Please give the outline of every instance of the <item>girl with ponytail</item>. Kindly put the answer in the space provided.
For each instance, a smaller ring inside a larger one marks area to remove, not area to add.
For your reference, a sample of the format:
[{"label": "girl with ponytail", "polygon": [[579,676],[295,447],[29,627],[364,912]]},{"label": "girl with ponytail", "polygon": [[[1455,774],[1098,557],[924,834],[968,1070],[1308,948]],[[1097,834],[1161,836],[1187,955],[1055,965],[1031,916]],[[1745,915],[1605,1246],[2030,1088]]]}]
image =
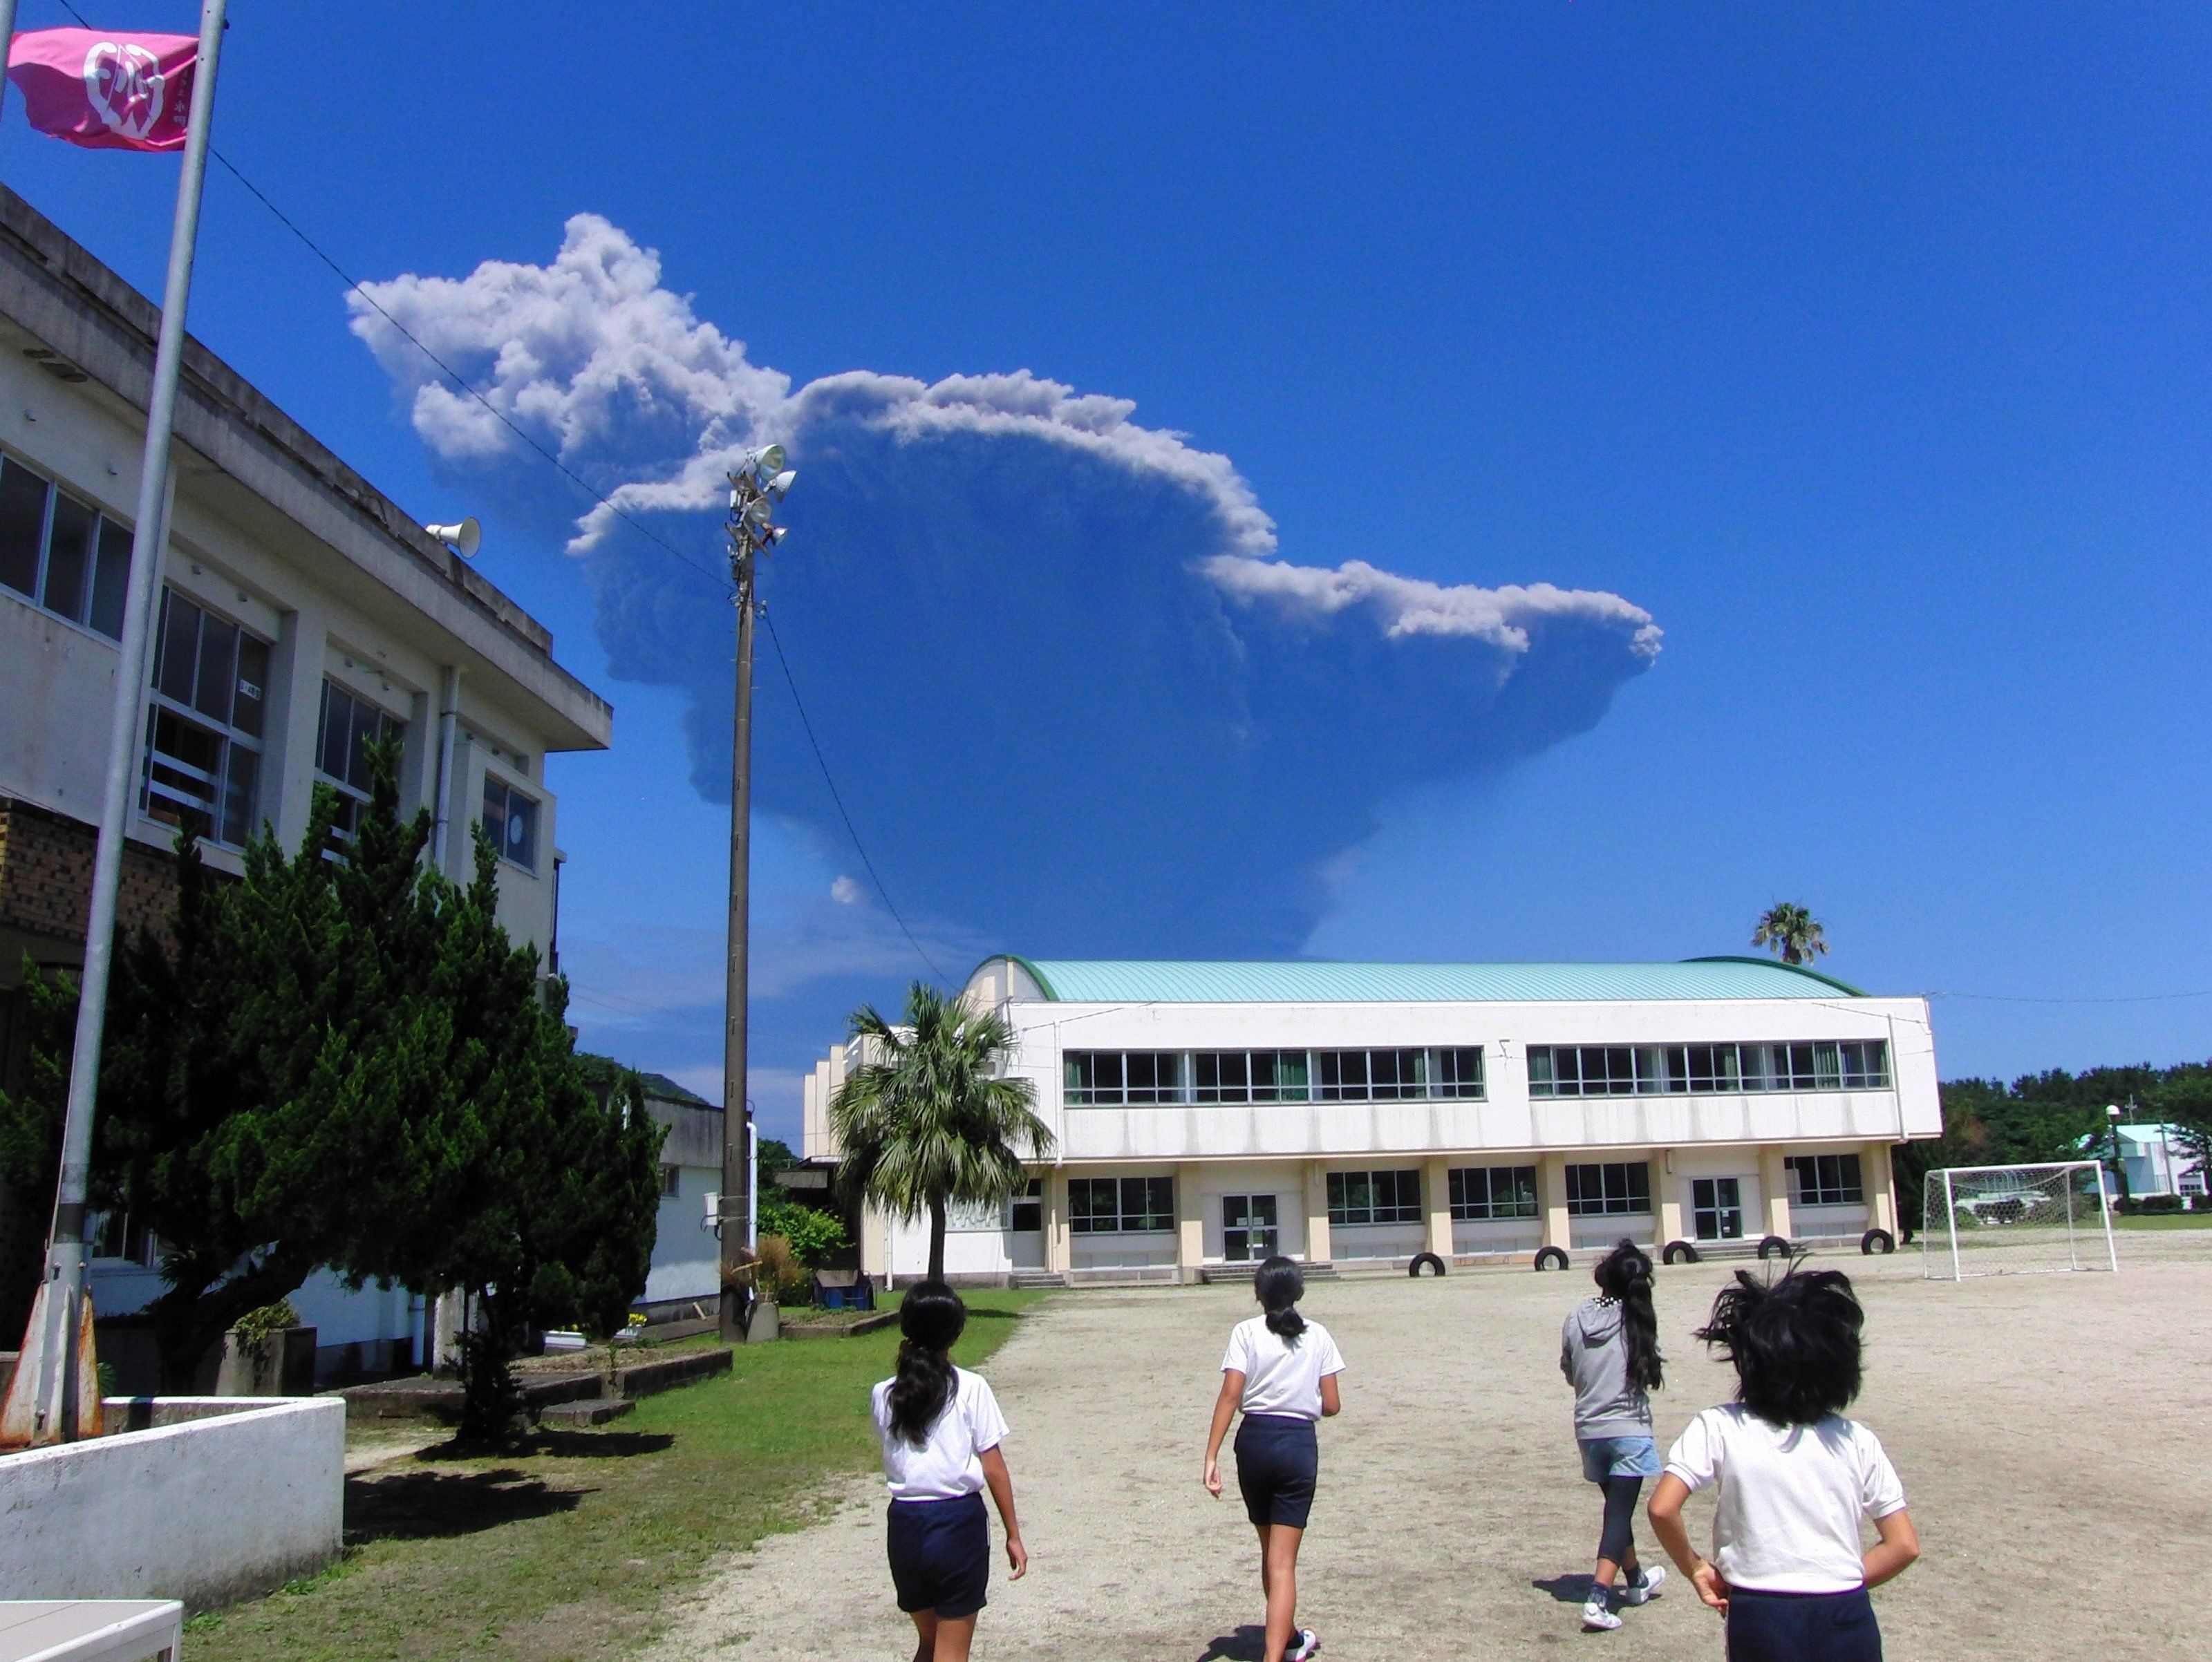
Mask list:
[{"label": "girl with ponytail", "polygon": [[1594,1270],[1600,1296],[1583,1303],[1567,1317],[1562,1334],[1561,1369],[1577,1393],[1573,1418],[1586,1478],[1601,1487],[1603,1520],[1593,1584],[1582,1613],[1584,1630],[1610,1630],[1622,1625],[1613,1602],[1638,1606],[1655,1595],[1666,1574],[1662,1568],[1641,1566],[1632,1541],[1632,1519],[1644,1482],[1661,1473],[1648,1394],[1662,1386],[1662,1368],[1653,1301],[1651,1260],[1624,1238]]},{"label": "girl with ponytail", "polygon": [[964,1329],[966,1307],[948,1285],[926,1280],[908,1291],[901,1308],[902,1342],[896,1375],[873,1387],[872,1407],[890,1495],[887,1529],[889,1558],[900,1608],[913,1618],[918,1633],[915,1662],[967,1662],[979,1611],[986,1604],[990,1560],[989,1529],[980,1493],[988,1484],[1003,1524],[1012,1580],[1024,1575],[1027,1559],[1018,1522],[1010,1475],[1000,1446],[1008,1430],[989,1386],[981,1376],[954,1366],[948,1353]]},{"label": "girl with ponytail", "polygon": [[1231,1336],[1205,1455],[1203,1485],[1218,1500],[1224,1489],[1217,1459],[1232,1416],[1243,1412],[1235,1443],[1239,1488],[1259,1540],[1265,1613],[1265,1662],[1303,1662],[1320,1648],[1315,1632],[1297,1627],[1296,1565],[1316,1485],[1318,1457],[1316,1421],[1339,1413],[1341,1356],[1326,1328],[1303,1317],[1296,1307],[1304,1291],[1302,1273],[1290,1259],[1275,1255],[1259,1266],[1254,1286],[1263,1313],[1237,1325]]}]

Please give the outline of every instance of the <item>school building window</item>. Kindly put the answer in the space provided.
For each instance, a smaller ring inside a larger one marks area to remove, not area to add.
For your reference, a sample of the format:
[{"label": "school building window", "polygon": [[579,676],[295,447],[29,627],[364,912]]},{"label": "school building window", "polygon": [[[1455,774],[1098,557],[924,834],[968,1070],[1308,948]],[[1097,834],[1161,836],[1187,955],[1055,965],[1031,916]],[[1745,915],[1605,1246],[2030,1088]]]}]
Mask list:
[{"label": "school building window", "polygon": [[1315,1056],[1319,1098],[1323,1101],[1370,1101],[1419,1100],[1428,1095],[1428,1052],[1418,1049],[1320,1051]]},{"label": "school building window", "polygon": [[1854,1154],[1790,1156],[1784,1159],[1785,1168],[1795,1174],[1796,1186],[1796,1203],[1808,1205],[1863,1204],[1864,1195],[1860,1156]]},{"label": "school building window", "polygon": [[488,773],[485,778],[483,804],[483,827],[501,856],[527,870],[536,870],[538,802]]},{"label": "school building window", "polygon": [[1128,1106],[1189,1102],[1206,1105],[1324,1101],[1481,1100],[1485,1093],[1482,1050],[1472,1046],[1338,1051],[1067,1052],[1064,1055],[1064,1100],[1067,1106]]},{"label": "school building window", "polygon": [[1452,1168],[1449,1174],[1450,1213],[1454,1219],[1478,1221],[1534,1218],[1539,1216],[1536,1168],[1533,1166]]},{"label": "school building window", "polygon": [[1042,1228],[1042,1179],[1032,1177],[1009,1203],[1007,1226],[1016,1232],[1038,1233]]},{"label": "school building window", "polygon": [[662,1164],[659,1168],[660,1192],[662,1198],[674,1198],[679,1196],[681,1168],[673,1164]]},{"label": "school building window", "polygon": [[1064,1055],[1065,1101],[1071,1106],[1150,1105],[1182,1101],[1181,1055],[1177,1052],[1069,1052]]},{"label": "school building window", "polygon": [[160,1261],[160,1241],[146,1226],[125,1211],[93,1210],[88,1214],[85,1236],[88,1258],[97,1261],[129,1264],[142,1268],[157,1268]]},{"label": "school building window", "polygon": [[1333,1225],[1354,1225],[1419,1222],[1422,1219],[1419,1171],[1416,1169],[1328,1174],[1327,1182],[1328,1217]]},{"label": "school building window", "polygon": [[216,843],[242,846],[252,832],[262,747],[270,646],[169,588],[162,594],[140,789],[140,809],[147,816]]},{"label": "school building window", "polygon": [[1070,1179],[1070,1230],[1076,1234],[1166,1233],[1175,1229],[1173,1177]]},{"label": "school building window", "polygon": [[116,640],[121,636],[132,533],[11,458],[0,461],[0,582],[48,611]]},{"label": "school building window", "polygon": [[317,780],[332,786],[340,798],[339,811],[331,828],[333,843],[350,843],[356,833],[361,812],[368,804],[373,783],[371,754],[374,745],[403,743],[406,725],[326,679],[322,688],[316,767]]},{"label": "school building window", "polygon": [[1200,1052],[1194,1056],[1194,1100],[1200,1104],[1303,1101],[1310,1099],[1308,1055],[1304,1052],[1270,1051]]},{"label": "school building window", "polygon": [[1651,1208],[1648,1162],[1571,1165],[1565,1168],[1567,1210],[1571,1216],[1590,1216],[1649,1214]]},{"label": "school building window", "polygon": [[1884,1040],[1676,1046],[1530,1046],[1528,1056],[1531,1095],[1541,1097],[1587,1097],[1613,1095],[1887,1089],[1890,1082]]}]

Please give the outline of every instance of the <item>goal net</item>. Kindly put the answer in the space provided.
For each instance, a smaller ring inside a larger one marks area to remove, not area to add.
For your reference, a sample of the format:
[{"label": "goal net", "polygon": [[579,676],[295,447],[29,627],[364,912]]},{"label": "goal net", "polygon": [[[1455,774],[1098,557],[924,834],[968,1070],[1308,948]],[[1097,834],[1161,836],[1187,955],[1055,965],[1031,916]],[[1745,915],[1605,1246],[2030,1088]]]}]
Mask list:
[{"label": "goal net", "polygon": [[2118,1269],[2117,1256],[2098,1162],[2075,1162],[2039,1165],[1950,1168],[1930,1171],[1925,1179],[1923,1246],[1923,1273],[1928,1278],[1960,1279],[1979,1275]]}]

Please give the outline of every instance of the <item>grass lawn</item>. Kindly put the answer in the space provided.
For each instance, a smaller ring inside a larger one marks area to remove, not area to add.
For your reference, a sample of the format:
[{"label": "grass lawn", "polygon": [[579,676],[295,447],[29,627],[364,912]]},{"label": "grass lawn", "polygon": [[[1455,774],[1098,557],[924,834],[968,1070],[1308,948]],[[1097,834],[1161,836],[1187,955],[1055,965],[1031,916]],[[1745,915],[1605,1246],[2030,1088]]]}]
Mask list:
[{"label": "grass lawn", "polygon": [[2112,1222],[2117,1230],[2159,1230],[2212,1228],[2212,1210],[2183,1213],[2115,1215]]},{"label": "grass lawn", "polygon": [[[891,1371],[899,1335],[895,1327],[856,1337],[797,1338],[737,1351],[733,1374],[653,1397],[604,1431],[543,1433],[527,1452],[496,1458],[456,1457],[442,1447],[347,1481],[345,1557],[331,1569],[269,1597],[192,1620],[187,1649],[195,1662],[337,1662],[337,1659],[532,1659],[532,1662],[626,1656],[653,1630],[664,1604],[695,1585],[714,1556],[806,1521],[813,1490],[822,1476],[867,1470],[878,1457],[866,1410],[868,1387]],[[970,1298],[971,1321],[955,1358],[974,1366],[1005,1340],[1022,1308],[1047,1294],[986,1290]]]}]

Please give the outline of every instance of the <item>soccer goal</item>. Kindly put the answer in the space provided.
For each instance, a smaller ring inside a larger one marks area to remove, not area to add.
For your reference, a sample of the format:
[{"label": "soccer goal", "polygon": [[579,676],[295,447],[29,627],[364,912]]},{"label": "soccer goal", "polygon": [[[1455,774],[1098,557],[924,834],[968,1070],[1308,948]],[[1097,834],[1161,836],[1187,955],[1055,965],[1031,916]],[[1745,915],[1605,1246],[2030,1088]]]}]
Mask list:
[{"label": "soccer goal", "polygon": [[2099,1162],[2092,1161],[2034,1165],[1938,1169],[1926,1174],[1921,1240],[1925,1277],[1962,1280],[1969,1276],[2118,1269],[2117,1255]]}]

